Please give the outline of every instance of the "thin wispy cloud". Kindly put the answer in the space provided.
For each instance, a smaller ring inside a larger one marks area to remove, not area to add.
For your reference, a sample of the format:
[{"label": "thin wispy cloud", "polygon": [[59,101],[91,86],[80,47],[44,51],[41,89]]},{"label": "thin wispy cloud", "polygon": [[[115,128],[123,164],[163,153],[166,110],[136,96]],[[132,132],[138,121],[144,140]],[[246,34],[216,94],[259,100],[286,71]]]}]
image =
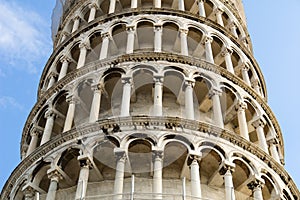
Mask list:
[{"label": "thin wispy cloud", "polygon": [[12,1],[8,1],[0,0],[0,55],[2,60],[5,64],[5,66],[1,65],[0,69],[3,73],[7,70],[12,68],[24,70],[30,73],[37,73],[37,67],[35,64],[39,61],[41,57],[46,56],[50,50],[51,46],[49,39],[47,37],[47,33],[50,31],[48,27],[45,26],[45,21],[36,13],[32,11],[23,8],[19,6],[16,2]]},{"label": "thin wispy cloud", "polygon": [[23,106],[20,103],[19,104],[15,98],[8,96],[4,96],[0,97],[0,110],[3,109],[11,108],[21,110],[23,110]]}]

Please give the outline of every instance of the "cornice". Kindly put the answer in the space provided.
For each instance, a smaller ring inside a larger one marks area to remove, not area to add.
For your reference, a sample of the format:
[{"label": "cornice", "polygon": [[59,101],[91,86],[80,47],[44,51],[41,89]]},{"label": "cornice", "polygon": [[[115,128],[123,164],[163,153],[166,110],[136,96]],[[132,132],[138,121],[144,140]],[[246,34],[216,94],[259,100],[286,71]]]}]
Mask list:
[{"label": "cornice", "polygon": [[142,62],[146,60],[149,61],[166,61],[172,63],[179,63],[186,64],[198,67],[215,73],[220,75],[229,80],[240,87],[256,100],[258,102],[269,117],[273,125],[275,130],[278,135],[283,154],[284,154],[284,146],[282,134],[279,124],[274,114],[266,102],[254,89],[249,86],[242,80],[236,76],[224,69],[218,66],[196,58],[192,57],[175,54],[167,53],[144,52],[140,53],[128,54],[107,59],[90,63],[84,67],[74,71],[66,75],[63,79],[58,82],[52,87],[40,96],[39,100],[34,106],[28,117],[22,133],[21,150],[23,145],[30,126],[35,116],[40,108],[44,106],[46,101],[54,94],[58,92],[66,85],[72,81],[90,72],[92,72],[102,68],[108,67],[112,67],[120,63],[129,62]]},{"label": "cornice", "polygon": [[[55,137],[48,142],[37,148],[18,165],[12,173],[2,190],[1,196],[1,200],[9,200],[9,195],[13,187],[16,183],[19,177],[20,177],[25,173],[28,168],[41,158],[45,157],[48,152],[63,144],[79,137],[80,136],[84,136],[94,132],[98,132],[106,128],[113,128],[117,123],[121,131],[124,127],[127,131],[130,126],[132,130],[137,130],[145,129],[150,130],[151,126],[155,126],[155,130],[174,132],[186,132],[184,130],[190,130],[197,131],[213,135],[228,141],[233,144],[249,152],[257,157],[265,163],[280,176],[281,180],[287,185],[294,195],[300,196],[299,192],[296,185],[292,179],[282,166],[278,163],[269,155],[252,143],[231,131],[223,129],[207,123],[175,117],[156,117],[134,116],[128,117],[120,117],[101,120],[97,121],[96,123],[88,124],[78,127],[78,129],[74,128],[71,130]],[[168,128],[168,127],[180,128],[180,131]],[[193,134],[189,131],[188,131],[187,134]],[[111,132],[107,134],[115,134]]]}]

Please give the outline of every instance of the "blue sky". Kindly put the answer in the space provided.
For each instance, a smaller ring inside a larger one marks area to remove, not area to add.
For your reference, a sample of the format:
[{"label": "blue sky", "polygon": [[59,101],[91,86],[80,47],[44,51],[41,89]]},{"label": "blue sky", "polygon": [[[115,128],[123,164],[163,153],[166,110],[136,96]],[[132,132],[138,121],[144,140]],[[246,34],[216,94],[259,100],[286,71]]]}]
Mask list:
[{"label": "blue sky", "polygon": [[[1,189],[10,174],[20,161],[20,143],[22,130],[28,115],[36,100],[38,83],[43,68],[52,51],[51,30],[50,23],[52,10],[56,0],[0,0],[0,124],[1,143],[0,147],[1,156],[0,163],[0,187]],[[290,0],[286,2],[278,0],[244,0],[249,30],[254,48],[254,54],[264,74],[267,84],[269,103],[279,122],[284,136],[286,165],[285,167],[299,187],[300,183],[300,158],[298,154],[300,147],[298,140],[300,139],[299,119],[300,108],[298,104],[300,100],[300,67],[298,50],[300,46],[300,27],[299,23],[300,17],[300,0]]]}]

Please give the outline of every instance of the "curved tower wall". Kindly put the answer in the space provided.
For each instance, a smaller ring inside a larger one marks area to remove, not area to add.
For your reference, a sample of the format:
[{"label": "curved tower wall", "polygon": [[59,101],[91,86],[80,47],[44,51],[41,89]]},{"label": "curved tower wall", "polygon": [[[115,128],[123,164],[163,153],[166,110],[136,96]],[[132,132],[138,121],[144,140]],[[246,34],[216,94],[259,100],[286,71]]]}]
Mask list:
[{"label": "curved tower wall", "polygon": [[299,199],[299,192],[295,184],[284,169],[284,147],[280,128],[273,113],[267,104],[267,93],[263,76],[251,50],[251,42],[247,29],[241,1],[209,0],[190,1],[186,0],[73,0],[57,6],[63,12],[55,18],[59,25],[54,35],[54,50],[44,69],[39,86],[38,99],[27,119],[22,135],[21,148],[22,161],[9,178],[1,193],[1,199],[44,199],[48,200],[61,199],[219,199],[233,200],[252,199]]}]

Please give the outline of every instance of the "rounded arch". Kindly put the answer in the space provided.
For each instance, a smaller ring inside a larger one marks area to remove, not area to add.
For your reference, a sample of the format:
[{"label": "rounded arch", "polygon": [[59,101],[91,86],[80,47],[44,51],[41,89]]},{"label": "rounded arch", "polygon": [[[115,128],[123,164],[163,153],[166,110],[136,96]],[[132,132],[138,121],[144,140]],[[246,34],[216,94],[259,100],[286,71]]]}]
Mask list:
[{"label": "rounded arch", "polygon": [[134,50],[137,51],[141,50],[145,51],[154,51],[154,25],[153,21],[149,20],[142,19],[138,21],[136,25],[136,29],[137,41],[139,42],[136,42]]}]

